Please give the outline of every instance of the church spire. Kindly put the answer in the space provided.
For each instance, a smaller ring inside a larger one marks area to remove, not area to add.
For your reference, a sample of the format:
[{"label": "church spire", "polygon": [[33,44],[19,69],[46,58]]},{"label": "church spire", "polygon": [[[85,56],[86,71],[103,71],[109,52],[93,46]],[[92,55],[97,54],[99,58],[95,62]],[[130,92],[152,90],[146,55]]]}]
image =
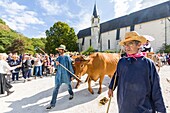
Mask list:
[{"label": "church spire", "polygon": [[96,4],[95,2],[93,13],[94,18],[98,18],[96,6]]}]

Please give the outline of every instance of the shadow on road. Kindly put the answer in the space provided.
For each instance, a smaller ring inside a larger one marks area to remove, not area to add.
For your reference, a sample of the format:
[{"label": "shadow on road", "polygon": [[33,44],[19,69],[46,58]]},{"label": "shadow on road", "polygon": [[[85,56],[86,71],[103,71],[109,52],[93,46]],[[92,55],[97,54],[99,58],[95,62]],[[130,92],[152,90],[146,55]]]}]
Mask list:
[{"label": "shadow on road", "polygon": [[[37,93],[37,94],[30,97],[27,97],[20,100],[14,101],[7,101],[8,103],[12,103],[8,106],[13,109],[12,110],[8,112],[4,112],[7,113],[44,113],[49,112],[45,109],[47,106],[47,104],[49,104],[51,100],[45,101],[44,103],[43,99],[46,98],[50,97],[50,99],[51,99],[53,88],[50,88],[50,89]],[[94,92],[93,96],[87,89],[88,88],[78,90],[74,92],[74,96],[73,100],[69,100],[69,95],[67,91],[67,87],[64,86],[64,87],[61,86],[58,97],[56,105],[57,106],[50,111],[58,111],[68,109],[77,105],[83,104],[84,103],[89,102],[95,99],[100,95],[98,93],[97,95],[98,88],[93,88]],[[64,92],[66,92],[66,95],[62,96],[60,95]],[[107,89],[107,87],[103,88],[103,91],[106,91]]]}]

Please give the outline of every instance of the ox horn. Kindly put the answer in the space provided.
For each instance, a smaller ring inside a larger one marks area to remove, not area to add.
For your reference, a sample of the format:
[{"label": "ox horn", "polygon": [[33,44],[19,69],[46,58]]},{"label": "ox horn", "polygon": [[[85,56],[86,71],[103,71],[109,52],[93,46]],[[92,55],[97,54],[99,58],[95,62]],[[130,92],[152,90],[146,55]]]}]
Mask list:
[{"label": "ox horn", "polygon": [[90,60],[90,57],[89,56],[82,56],[84,60],[88,60],[86,61]]}]

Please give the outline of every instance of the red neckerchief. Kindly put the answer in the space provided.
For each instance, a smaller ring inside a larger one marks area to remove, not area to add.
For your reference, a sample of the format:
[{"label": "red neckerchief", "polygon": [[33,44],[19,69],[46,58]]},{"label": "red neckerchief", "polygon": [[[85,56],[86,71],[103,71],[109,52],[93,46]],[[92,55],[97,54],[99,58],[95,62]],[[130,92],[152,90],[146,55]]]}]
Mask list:
[{"label": "red neckerchief", "polygon": [[144,56],[143,53],[137,53],[135,54],[127,54],[127,57],[131,57],[137,60],[136,58],[138,58]]}]

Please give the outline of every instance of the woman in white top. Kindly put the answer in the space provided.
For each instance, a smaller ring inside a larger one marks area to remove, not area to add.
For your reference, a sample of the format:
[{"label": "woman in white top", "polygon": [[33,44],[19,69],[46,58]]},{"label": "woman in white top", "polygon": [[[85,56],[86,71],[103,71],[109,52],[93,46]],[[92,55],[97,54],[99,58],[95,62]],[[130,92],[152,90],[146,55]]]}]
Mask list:
[{"label": "woman in white top", "polygon": [[0,94],[4,94],[6,90],[8,96],[9,94],[13,93],[13,91],[9,91],[10,88],[12,88],[12,85],[8,83],[5,77],[6,74],[11,70],[13,70],[18,67],[22,67],[20,65],[12,67],[10,67],[8,63],[7,64],[6,60],[8,56],[6,53],[0,53],[0,65],[1,63],[0,68]]}]

